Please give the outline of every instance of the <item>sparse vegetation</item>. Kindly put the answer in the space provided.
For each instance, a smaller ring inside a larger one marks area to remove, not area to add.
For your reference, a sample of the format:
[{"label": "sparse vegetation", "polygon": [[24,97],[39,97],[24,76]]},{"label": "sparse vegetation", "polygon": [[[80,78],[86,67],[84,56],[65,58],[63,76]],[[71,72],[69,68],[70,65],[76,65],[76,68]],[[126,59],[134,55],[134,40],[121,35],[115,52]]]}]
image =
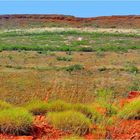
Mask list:
[{"label": "sparse vegetation", "polygon": [[[121,122],[126,121],[137,121],[140,117],[139,97],[134,99],[129,95],[129,91],[136,91],[140,90],[140,70],[139,56],[140,42],[139,35],[112,33],[99,33],[86,31],[84,32],[76,30],[64,31],[41,31],[39,29],[36,31],[12,31],[0,33],[0,99],[0,133],[4,134],[21,135],[29,135],[32,130],[35,133],[40,133],[39,138],[43,135],[43,138],[47,140],[46,135],[55,135],[59,137],[58,132],[60,135],[60,139],[64,132],[69,139],[70,137],[68,132],[72,133],[72,137],[78,135],[82,138],[94,137],[96,139],[107,139],[112,138],[110,128],[115,127]],[[34,138],[39,137],[34,134]]]},{"label": "sparse vegetation", "polygon": [[68,71],[69,72],[76,71],[84,69],[84,66],[81,64],[74,64],[76,65],[71,65],[65,68],[67,72]]}]

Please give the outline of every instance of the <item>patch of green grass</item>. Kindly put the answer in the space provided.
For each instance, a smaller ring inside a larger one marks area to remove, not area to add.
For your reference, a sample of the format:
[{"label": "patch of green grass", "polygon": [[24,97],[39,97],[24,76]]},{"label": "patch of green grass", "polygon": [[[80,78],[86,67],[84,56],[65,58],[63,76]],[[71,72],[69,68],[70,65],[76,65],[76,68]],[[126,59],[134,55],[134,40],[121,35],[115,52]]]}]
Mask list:
[{"label": "patch of green grass", "polygon": [[47,117],[48,122],[54,126],[55,127],[64,131],[68,131],[73,133],[77,135],[83,135],[88,133],[89,131],[90,125],[91,125],[90,121],[86,116],[79,112],[73,111],[63,111],[65,112],[53,113],[55,112],[51,113],[48,113],[46,117]]},{"label": "patch of green grass", "polygon": [[1,110],[0,113],[0,132],[4,134],[7,133],[7,134],[20,135],[29,135],[31,132],[33,120],[33,116],[26,110],[22,108],[12,108],[14,109],[9,109]]},{"label": "patch of green grass", "polygon": [[[119,51],[126,52],[129,50],[134,49],[140,49],[140,39],[134,39],[139,37],[136,35],[119,34],[107,33],[100,33],[92,32],[94,33],[84,32],[73,31],[75,30],[71,31],[51,32],[48,31],[40,32],[31,32],[33,33],[27,32],[15,32],[17,31],[6,32],[2,34],[0,34],[0,50],[25,50],[27,51],[32,50],[40,52],[53,51],[82,51],[86,52],[97,51],[103,51],[101,52],[108,51],[113,51],[117,52]],[[69,36],[73,36],[74,40],[68,40]],[[85,38],[84,39],[80,41],[76,40],[79,37]]]},{"label": "patch of green grass", "polygon": [[138,98],[134,100],[127,104],[122,108],[118,114],[118,117],[122,119],[138,119],[139,121],[140,117],[140,98]]},{"label": "patch of green grass", "polygon": [[94,47],[81,47],[80,46],[79,51],[86,52],[90,52],[94,51],[93,48]]}]

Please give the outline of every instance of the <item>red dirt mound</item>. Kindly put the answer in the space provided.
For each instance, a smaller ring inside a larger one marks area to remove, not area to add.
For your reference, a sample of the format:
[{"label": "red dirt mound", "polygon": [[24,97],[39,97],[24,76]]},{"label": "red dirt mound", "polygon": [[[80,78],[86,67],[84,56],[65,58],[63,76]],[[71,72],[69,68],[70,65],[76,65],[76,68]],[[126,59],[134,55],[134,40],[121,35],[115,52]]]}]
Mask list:
[{"label": "red dirt mound", "polygon": [[34,128],[32,134],[32,136],[17,136],[0,134],[0,140],[34,140],[32,139],[37,140],[41,139],[48,140],[52,140],[56,139],[54,140],[61,138],[63,136],[67,136],[70,134],[65,132],[64,132],[53,127],[49,125],[45,119],[45,117],[43,116],[37,116],[35,119],[34,124]]},{"label": "red dirt mound", "polygon": [[113,128],[111,128],[110,132],[112,140],[113,139],[130,139],[139,140],[140,138],[140,120],[123,120],[119,123],[117,124],[119,125],[115,125]]},{"label": "red dirt mound", "polygon": [[51,139],[49,140],[55,139],[59,139],[60,137],[69,135],[69,133],[64,132],[49,125],[45,119],[45,116],[37,116],[34,122],[34,131],[32,135],[33,135],[34,139],[38,139],[43,137],[43,138],[47,140]]}]

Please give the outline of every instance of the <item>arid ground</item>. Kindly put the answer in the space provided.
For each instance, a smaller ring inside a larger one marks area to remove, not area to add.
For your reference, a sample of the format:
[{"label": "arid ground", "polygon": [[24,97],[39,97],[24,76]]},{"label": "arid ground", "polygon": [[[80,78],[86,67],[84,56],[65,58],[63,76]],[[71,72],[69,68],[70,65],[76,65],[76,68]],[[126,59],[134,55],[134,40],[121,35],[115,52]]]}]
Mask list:
[{"label": "arid ground", "polygon": [[23,139],[27,140],[36,139],[87,139],[140,139],[140,99],[139,101],[140,89],[140,30],[136,29],[118,29],[110,28],[106,29],[100,28],[95,29],[90,27],[86,28],[57,28],[39,27],[41,28],[22,29],[1,29],[0,32],[0,114],[0,139]]},{"label": "arid ground", "polygon": [[[91,103],[94,99],[96,90],[102,88],[111,88],[115,93],[117,98],[119,97],[121,98],[127,96],[128,91],[139,88],[140,77],[139,73],[135,74],[131,70],[134,66],[140,69],[140,51],[118,52],[74,52],[70,55],[71,61],[63,60],[59,60],[59,57],[65,58],[70,57],[64,52],[49,52],[43,53],[32,51],[4,51],[0,53],[0,92],[3,94],[0,94],[0,98],[14,104],[21,104],[27,101],[36,96],[42,99],[48,94],[50,99],[63,99],[67,101],[76,102]],[[74,65],[80,65],[84,68],[80,70],[68,71],[67,68]]]}]

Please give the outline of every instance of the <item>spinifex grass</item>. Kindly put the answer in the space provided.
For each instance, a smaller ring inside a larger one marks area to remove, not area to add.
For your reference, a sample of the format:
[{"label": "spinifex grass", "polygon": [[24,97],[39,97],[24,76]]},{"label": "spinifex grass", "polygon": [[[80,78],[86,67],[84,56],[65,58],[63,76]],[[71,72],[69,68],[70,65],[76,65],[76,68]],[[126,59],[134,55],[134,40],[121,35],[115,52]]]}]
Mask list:
[{"label": "spinifex grass", "polygon": [[53,113],[55,112],[51,113],[50,112],[47,116],[47,120],[50,121],[48,122],[57,128],[62,129],[60,130],[71,132],[78,135],[83,135],[89,132],[90,126],[91,124],[89,119],[84,115],[78,112],[74,111],[63,111],[65,112]]},{"label": "spinifex grass", "polygon": [[1,110],[0,113],[0,132],[3,133],[17,135],[29,135],[31,133],[33,120],[33,116],[26,110],[22,108],[12,108],[14,109],[9,109]]}]

